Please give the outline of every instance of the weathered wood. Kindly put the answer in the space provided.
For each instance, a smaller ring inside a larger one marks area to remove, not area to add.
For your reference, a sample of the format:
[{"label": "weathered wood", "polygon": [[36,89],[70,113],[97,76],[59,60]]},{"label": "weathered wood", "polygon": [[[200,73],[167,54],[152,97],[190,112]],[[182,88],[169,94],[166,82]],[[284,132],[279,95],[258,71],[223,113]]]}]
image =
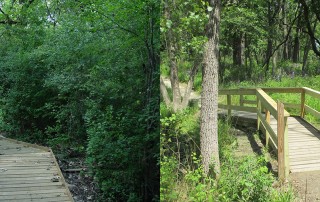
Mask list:
[{"label": "weathered wood", "polygon": [[301,104],[300,111],[300,117],[304,118],[305,112],[305,90],[303,89],[301,93],[301,97],[300,106]]},{"label": "weathered wood", "polygon": [[243,104],[255,104],[258,102],[255,100],[243,100]]},{"label": "weathered wood", "polygon": [[261,121],[262,117],[261,119],[259,115],[261,112],[261,100],[257,98],[257,111],[256,109],[257,117],[257,130],[260,130],[260,125]]},{"label": "weathered wood", "polygon": [[20,146],[31,147],[43,150],[43,151],[47,151],[48,153],[49,149],[50,148],[34,144],[32,144],[16,140],[8,138],[0,137],[0,140],[3,140],[18,144],[22,145]]},{"label": "weathered wood", "polygon": [[243,106],[244,104],[244,100],[243,95],[240,95],[240,99],[239,102],[240,106]]},{"label": "weathered wood", "polygon": [[[60,176],[61,181],[65,184],[66,184],[65,180],[61,171],[58,163],[54,155],[52,150],[50,148],[50,151],[52,155],[54,161],[57,166],[59,176]],[[72,202],[74,201],[71,193],[69,189],[66,189],[66,192],[69,197],[70,199],[71,197]]]},{"label": "weathered wood", "polygon": [[263,91],[270,93],[301,93],[302,89],[303,88],[287,87],[277,87],[279,88],[272,87],[268,88],[265,87],[261,88]]},{"label": "weathered wood", "polygon": [[256,112],[256,108],[255,107],[241,106],[235,106],[231,105],[231,106],[228,105],[218,104],[218,106],[220,109],[233,110],[239,111],[252,112]]},{"label": "weathered wood", "polygon": [[278,123],[277,127],[278,143],[278,175],[279,179],[283,182],[286,180],[285,167],[285,151],[284,140],[285,142],[284,135],[285,130],[284,115],[284,105],[280,102],[278,100],[277,114],[278,120],[277,118]]},{"label": "weathered wood", "polygon": [[220,89],[218,94],[221,95],[254,95],[256,94],[256,90],[254,89],[222,89],[221,91]]},{"label": "weathered wood", "polygon": [[[272,128],[270,126],[270,114],[269,110],[266,109],[265,112],[265,118],[266,122],[265,127],[267,126],[270,127],[270,128],[272,132],[271,133],[273,132]],[[266,130],[266,145],[269,145],[270,131],[270,130]],[[275,141],[275,139],[277,138],[273,137]]]},{"label": "weathered wood", "polygon": [[266,135],[267,133],[269,134],[269,138],[271,137],[273,141],[276,145],[277,148],[278,143],[278,139],[276,134],[273,129],[272,129],[267,121],[268,120],[265,120],[261,112],[258,112],[258,115],[259,119],[266,131]]},{"label": "weathered wood", "polygon": [[[240,95],[240,106],[222,106],[226,109],[233,110],[230,114],[236,117],[237,122],[241,122],[240,120],[245,118],[255,120],[256,118],[257,128],[259,129],[265,134],[267,142],[271,142],[271,145],[278,154],[279,174],[279,179],[283,180],[287,179],[289,172],[289,167],[291,172],[299,172],[315,170],[320,170],[320,131],[305,120],[298,117],[289,117],[290,115],[284,108],[283,104],[288,108],[300,109],[300,115],[303,119],[304,113],[309,113],[318,118],[320,118],[320,112],[306,105],[306,98],[305,94],[310,95],[316,98],[320,98],[320,92],[306,88],[258,88],[256,91],[256,101],[248,101],[244,99],[243,95],[247,95],[240,88],[238,94],[235,89],[226,93],[229,95]],[[283,112],[279,112],[280,101],[278,105],[266,92],[275,93],[301,93],[301,102],[297,104],[289,103],[282,103]],[[250,108],[243,108],[245,104],[256,104],[255,111],[253,114]],[[264,113],[260,110],[265,109]]]},{"label": "weathered wood", "polygon": [[283,103],[285,107],[286,108],[299,109],[300,109],[301,104],[300,106],[300,104],[288,103]]},{"label": "weathered wood", "polygon": [[307,94],[315,98],[316,98],[320,99],[320,92],[312,89],[311,88],[303,87],[304,90],[306,94]]},{"label": "weathered wood", "polygon": [[[54,201],[58,202],[63,201],[73,202],[73,199],[64,179],[58,164],[51,149],[14,140],[0,137],[0,153],[4,155],[0,155],[0,201],[45,201],[47,202]],[[59,182],[52,182],[51,179],[58,176],[59,176]],[[37,198],[40,194],[42,197]]]},{"label": "weathered wood", "polygon": [[[277,111],[277,103],[268,95],[261,89],[258,88],[257,91],[257,96],[261,102],[264,107],[268,109],[273,116],[277,119],[278,114]],[[284,112],[284,116],[290,116],[290,115],[285,109]]]},{"label": "weathered wood", "polygon": [[232,118],[231,117],[231,95],[228,94],[227,97],[228,113],[228,119]]},{"label": "weathered wood", "polygon": [[320,118],[320,112],[314,109],[307,105],[305,105],[305,111],[306,113],[310,113],[311,114],[317,118]]}]

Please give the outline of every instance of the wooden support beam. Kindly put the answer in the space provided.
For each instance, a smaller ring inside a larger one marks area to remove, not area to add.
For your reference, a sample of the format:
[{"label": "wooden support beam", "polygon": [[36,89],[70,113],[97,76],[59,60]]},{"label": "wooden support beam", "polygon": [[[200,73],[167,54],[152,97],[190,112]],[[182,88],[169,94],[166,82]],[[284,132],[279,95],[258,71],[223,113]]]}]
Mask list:
[{"label": "wooden support beam", "polygon": [[261,114],[261,103],[260,99],[257,98],[257,130],[260,130],[261,119],[259,115],[260,112]]},{"label": "wooden support beam", "polygon": [[231,95],[228,94],[227,97],[228,112],[228,118],[230,121],[231,117],[231,107],[230,109],[231,105]]},{"label": "wooden support beam", "polygon": [[219,90],[219,95],[255,95],[256,93],[256,89],[252,88],[253,89],[248,88],[246,89],[225,89]]},{"label": "wooden support beam", "polygon": [[284,105],[279,101],[278,100],[277,108],[278,118],[277,123],[277,127],[278,145],[278,176],[280,181],[284,182],[285,180],[285,169],[284,149],[284,113],[283,115],[284,109]]},{"label": "wooden support beam", "polygon": [[[270,111],[266,109],[265,110],[265,118],[267,125],[270,125]],[[266,130],[266,146],[270,145],[269,144],[270,134],[268,131],[268,130]]]},{"label": "wooden support beam", "polygon": [[303,118],[304,118],[305,112],[305,90],[303,89],[301,93],[301,102],[300,113],[300,117]]},{"label": "wooden support beam", "polygon": [[240,104],[239,102],[240,106],[242,106],[244,105],[244,100],[243,95],[240,95]]},{"label": "wooden support beam", "polygon": [[320,92],[312,89],[310,88],[304,87],[303,90],[304,88],[305,93],[315,98],[316,98],[320,99]]},{"label": "wooden support beam", "polygon": [[250,112],[254,112],[255,114],[256,110],[256,107],[240,106],[236,106],[230,105],[232,106],[222,104],[218,104],[218,108],[222,109],[231,110],[241,111]]},{"label": "wooden support beam", "polygon": [[308,113],[312,114],[314,116],[319,119],[320,117],[320,112],[314,109],[307,105],[305,105],[305,112]]},{"label": "wooden support beam", "polygon": [[286,181],[289,174],[289,156],[288,151],[289,153],[288,144],[288,131],[287,116],[284,116],[284,112],[285,112],[283,103],[279,102],[278,100],[277,107],[278,116],[277,125],[278,146],[278,175],[279,179],[282,183]]},{"label": "wooden support beam", "polygon": [[271,88],[265,87],[267,88],[260,88],[266,92],[271,93],[301,93],[302,89],[303,88],[289,87],[280,87],[276,88],[272,87]]}]

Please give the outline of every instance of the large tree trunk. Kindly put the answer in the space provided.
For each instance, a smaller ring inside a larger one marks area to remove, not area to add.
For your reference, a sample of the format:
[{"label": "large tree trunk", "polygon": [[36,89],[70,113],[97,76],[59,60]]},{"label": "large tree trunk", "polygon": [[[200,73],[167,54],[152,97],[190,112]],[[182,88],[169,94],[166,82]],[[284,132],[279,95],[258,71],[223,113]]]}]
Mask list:
[{"label": "large tree trunk", "polygon": [[[181,95],[179,85],[178,73],[178,69],[175,56],[176,56],[176,52],[174,35],[173,31],[171,26],[171,28],[169,28],[166,34],[166,48],[168,52],[169,63],[170,69],[170,78],[173,96],[172,107],[175,112],[181,109]],[[171,14],[170,9],[168,3],[168,1],[165,1],[165,16],[167,20],[171,20]]]},{"label": "large tree trunk", "polygon": [[194,62],[194,65],[191,71],[189,76],[189,80],[187,84],[187,86],[185,90],[185,94],[184,94],[181,106],[181,108],[186,108],[188,106],[191,93],[193,85],[194,85],[194,79],[198,71],[200,65],[200,61],[196,59]]},{"label": "large tree trunk", "polygon": [[300,28],[299,30],[300,23],[300,19],[299,17],[297,24],[296,32],[294,40],[294,45],[293,49],[292,60],[294,63],[298,63],[299,61],[300,44],[299,36]]},{"label": "large tree trunk", "polygon": [[307,62],[309,51],[311,47],[310,42],[310,40],[307,40],[304,51],[303,59],[302,72],[303,77],[307,72]]},{"label": "large tree trunk", "polygon": [[171,103],[172,105],[170,98],[166,87],[162,77],[160,77],[160,91],[164,101],[166,105],[166,106],[170,106],[171,108]]},{"label": "large tree trunk", "polygon": [[244,60],[245,56],[244,52],[245,48],[245,43],[244,34],[241,34],[235,33],[233,39],[233,63],[235,66],[242,67],[240,66],[244,65]]},{"label": "large tree trunk", "polygon": [[[286,37],[288,33],[287,24],[286,9],[287,9],[286,0],[283,0],[282,8],[283,22],[284,20],[283,27],[283,35],[284,39]],[[283,45],[283,59],[286,60],[288,59],[288,41],[286,41]]]},{"label": "large tree trunk", "polygon": [[204,171],[206,175],[210,174],[214,172],[214,173],[218,179],[220,172],[219,150],[218,145],[218,121],[217,117],[218,107],[218,88],[219,50],[219,30],[220,22],[221,0],[209,0],[209,4],[213,9],[209,14],[209,20],[207,29],[208,39],[204,60],[202,91],[201,104],[201,123],[200,138],[202,159],[204,168]]}]

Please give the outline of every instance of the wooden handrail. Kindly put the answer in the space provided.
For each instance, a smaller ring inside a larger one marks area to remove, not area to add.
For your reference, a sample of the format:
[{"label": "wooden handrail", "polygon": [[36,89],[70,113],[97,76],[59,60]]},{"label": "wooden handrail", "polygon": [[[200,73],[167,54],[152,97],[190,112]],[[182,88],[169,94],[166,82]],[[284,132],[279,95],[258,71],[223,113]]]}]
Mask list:
[{"label": "wooden handrail", "polygon": [[[277,119],[278,119],[277,104],[273,99],[260,88],[258,88],[256,92],[257,98],[257,99],[261,100],[262,104],[264,105],[266,109],[268,109],[273,116]],[[284,116],[289,117],[287,116],[291,116],[290,115],[285,109],[284,112]]]},{"label": "wooden handrail", "polygon": [[[233,110],[251,112],[257,112],[257,129],[264,129],[266,137],[266,144],[270,145],[274,148],[278,155],[279,179],[282,181],[286,180],[289,174],[289,170],[288,127],[288,117],[291,115],[285,110],[284,106],[291,108],[300,109],[300,115],[303,119],[305,112],[306,112],[320,119],[320,112],[306,105],[306,95],[312,96],[313,98],[320,99],[320,92],[306,87],[300,88],[251,88],[227,89],[219,90],[219,95],[227,95],[227,105],[219,104],[218,107],[228,110],[228,117],[231,117],[231,111]],[[281,103],[280,101],[276,102],[266,93],[301,93],[300,103],[295,104],[291,103]],[[270,125],[270,118],[271,114],[277,121],[277,131],[274,131]],[[234,95],[240,96],[239,105],[232,105],[230,97]],[[248,100],[244,99],[244,95],[256,96],[256,100]],[[254,106],[246,106],[243,104],[257,104]]]},{"label": "wooden handrail", "polygon": [[310,88],[304,87],[302,88],[305,92],[305,93],[315,98],[316,98],[320,99],[320,92],[312,89]]},{"label": "wooden handrail", "polygon": [[255,95],[256,93],[256,89],[221,89],[218,94],[221,95]]},{"label": "wooden handrail", "polygon": [[290,87],[261,87],[262,90],[269,93],[300,93],[302,92],[302,88]]}]

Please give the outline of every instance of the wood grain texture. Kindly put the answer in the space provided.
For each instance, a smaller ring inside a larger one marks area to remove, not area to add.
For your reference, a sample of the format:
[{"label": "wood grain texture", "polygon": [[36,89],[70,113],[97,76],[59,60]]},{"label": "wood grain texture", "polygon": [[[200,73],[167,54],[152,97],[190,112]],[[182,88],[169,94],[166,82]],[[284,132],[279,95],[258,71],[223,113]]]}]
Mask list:
[{"label": "wood grain texture", "polygon": [[[290,172],[302,172],[309,171],[320,170],[320,162],[318,166],[314,161],[320,161],[320,132],[309,123],[299,117],[288,117],[288,137],[289,159],[289,168]],[[241,123],[241,119],[250,119],[256,123],[257,119],[257,113],[233,111],[232,116],[233,119],[238,119],[238,122]],[[270,135],[273,140],[274,134],[277,138],[277,120],[272,116],[270,116],[270,126],[275,133]],[[265,114],[260,113],[261,120],[265,120]],[[226,111],[220,110],[220,113],[226,113]],[[304,166],[300,167],[302,163]]]},{"label": "wood grain texture", "polygon": [[[50,148],[40,146],[4,138],[0,138],[0,202],[5,201],[24,201],[22,202],[35,201],[57,202],[64,201],[73,202],[73,199],[66,183],[63,177],[58,164]],[[53,182],[52,178],[57,178],[59,182]]]}]

